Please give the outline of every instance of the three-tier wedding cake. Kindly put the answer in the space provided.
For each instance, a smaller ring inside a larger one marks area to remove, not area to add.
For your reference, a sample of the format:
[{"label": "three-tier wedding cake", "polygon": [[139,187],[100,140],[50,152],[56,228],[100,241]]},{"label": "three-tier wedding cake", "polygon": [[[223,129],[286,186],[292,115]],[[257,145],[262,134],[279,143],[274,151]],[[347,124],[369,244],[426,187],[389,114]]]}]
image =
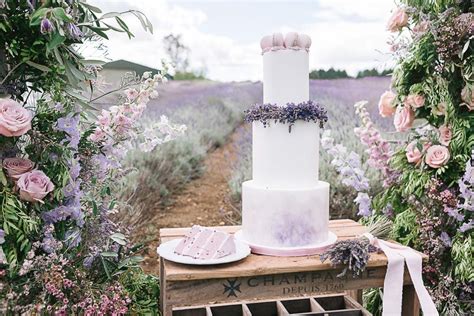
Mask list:
[{"label": "three-tier wedding cake", "polygon": [[334,242],[337,237],[328,230],[329,216],[329,183],[318,180],[319,154],[319,138],[320,128],[327,119],[325,111],[317,104],[309,99],[309,50],[312,40],[305,34],[289,33],[284,37],[279,33],[263,38],[261,42],[263,59],[263,105],[254,106],[246,112],[246,121],[252,122],[253,144],[252,161],[253,167],[252,180],[244,182],[242,186],[242,230],[238,236],[251,246],[253,252],[271,255],[304,255],[316,253]]}]

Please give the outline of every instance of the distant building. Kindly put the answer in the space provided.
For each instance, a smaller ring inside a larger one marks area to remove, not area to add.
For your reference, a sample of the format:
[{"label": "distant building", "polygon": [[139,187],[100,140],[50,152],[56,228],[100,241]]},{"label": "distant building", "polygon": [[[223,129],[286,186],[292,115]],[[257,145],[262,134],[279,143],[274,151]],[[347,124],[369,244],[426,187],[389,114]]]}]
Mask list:
[{"label": "distant building", "polygon": [[145,72],[149,71],[156,75],[159,71],[158,69],[150,67],[129,61],[121,59],[114,61],[110,62],[103,65],[103,69],[100,73],[103,77],[104,81],[112,88],[116,88],[120,86],[121,78],[127,73],[133,72],[137,75],[141,76]]}]

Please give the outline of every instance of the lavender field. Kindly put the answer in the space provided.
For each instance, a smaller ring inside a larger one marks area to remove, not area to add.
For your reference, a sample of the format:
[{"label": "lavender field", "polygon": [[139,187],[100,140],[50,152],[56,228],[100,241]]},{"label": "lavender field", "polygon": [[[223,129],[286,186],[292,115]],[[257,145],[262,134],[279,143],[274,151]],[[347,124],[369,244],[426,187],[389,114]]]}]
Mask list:
[{"label": "lavender field", "polygon": [[[151,122],[166,114],[173,122],[188,125],[188,130],[185,136],[159,147],[147,155],[137,152],[130,155],[128,164],[132,171],[127,178],[122,195],[134,205],[133,216],[128,216],[128,220],[132,223],[144,222],[144,219],[151,218],[156,210],[172,204],[174,196],[190,181],[200,176],[203,171],[203,162],[208,152],[227,143],[231,134],[236,133],[231,145],[235,147],[236,158],[230,160],[231,175],[228,182],[231,202],[236,212],[234,218],[239,219],[240,195],[241,182],[251,178],[251,129],[242,124],[243,112],[250,104],[262,102],[262,83],[243,82],[239,83],[220,83],[205,81],[175,81],[159,87],[160,97],[149,105],[147,117]],[[353,132],[358,120],[354,112],[353,103],[362,100],[369,100],[369,109],[375,121],[385,130],[390,130],[391,121],[380,119],[376,107],[379,96],[389,87],[390,78],[365,78],[363,79],[312,80],[310,84],[310,96],[325,106],[328,111],[329,121],[327,128],[331,129],[336,142],[342,142],[350,149],[362,154],[363,150]],[[322,152],[320,178],[331,183],[332,207],[332,218],[353,216],[355,209],[352,204],[354,193],[340,185],[336,174],[329,164],[328,157]]]}]

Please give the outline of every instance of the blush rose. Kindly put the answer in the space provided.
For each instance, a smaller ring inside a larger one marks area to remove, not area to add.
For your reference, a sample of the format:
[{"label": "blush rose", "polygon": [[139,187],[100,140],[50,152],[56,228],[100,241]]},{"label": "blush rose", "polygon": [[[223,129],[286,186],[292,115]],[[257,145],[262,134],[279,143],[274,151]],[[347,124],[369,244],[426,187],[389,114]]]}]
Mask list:
[{"label": "blush rose", "polygon": [[29,172],[34,168],[34,164],[31,160],[23,158],[13,157],[15,158],[5,158],[2,163],[3,167],[6,171],[8,176],[15,181],[17,181],[20,177],[22,175],[25,173]]},{"label": "blush rose", "polygon": [[400,30],[405,26],[408,24],[408,15],[405,10],[406,9],[400,8],[398,8],[393,14],[390,18],[387,24],[387,30],[391,32],[395,32]]},{"label": "blush rose", "polygon": [[391,116],[395,113],[396,109],[394,102],[396,95],[391,91],[386,91],[381,95],[378,106],[379,110],[379,114],[383,117],[387,117]]},{"label": "blush rose", "polygon": [[49,177],[43,172],[39,170],[33,170],[33,171],[25,173],[19,177],[17,182],[17,186],[19,190],[20,198],[23,200],[31,202],[38,202],[43,203],[43,198],[48,194],[54,190],[54,186]]},{"label": "blush rose", "polygon": [[440,145],[434,145],[430,147],[429,147],[426,154],[425,159],[426,164],[433,168],[439,168],[443,166],[448,162],[450,158],[450,154],[448,148],[444,146]]},{"label": "blush rose", "polygon": [[452,138],[452,131],[450,127],[445,125],[444,125],[439,128],[439,142],[443,145],[448,147]]},{"label": "blush rose", "polygon": [[399,106],[396,110],[394,118],[394,125],[397,131],[400,132],[404,132],[411,128],[413,124],[415,118],[415,114],[411,107],[407,106]]},{"label": "blush rose", "polygon": [[30,112],[24,108],[17,102],[11,99],[0,99],[0,134],[7,137],[20,136],[24,134],[31,129],[31,124],[32,116]]},{"label": "blush rose", "polygon": [[412,94],[414,95],[409,95],[406,100],[406,103],[414,109],[419,108],[423,106],[425,102],[425,100],[424,96],[417,94]]},{"label": "blush rose", "polygon": [[417,141],[413,141],[407,145],[406,150],[406,156],[409,163],[413,163],[417,164],[421,161],[422,157],[422,153],[419,149],[417,145]]}]

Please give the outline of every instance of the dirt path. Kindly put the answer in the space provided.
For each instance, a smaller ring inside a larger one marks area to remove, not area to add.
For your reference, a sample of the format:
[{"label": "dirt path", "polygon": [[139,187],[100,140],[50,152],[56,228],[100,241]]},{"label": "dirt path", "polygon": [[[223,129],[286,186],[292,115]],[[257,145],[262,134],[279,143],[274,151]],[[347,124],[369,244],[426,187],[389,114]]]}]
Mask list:
[{"label": "dirt path", "polygon": [[[234,142],[236,135],[235,132],[223,147],[218,148],[208,154],[205,160],[205,173],[199,178],[194,180],[187,184],[183,191],[176,197],[173,205],[163,210],[155,217],[153,225],[157,232],[164,227],[187,227],[197,224],[205,226],[217,226],[230,224],[227,217],[231,212],[231,208],[227,200],[229,190],[227,182],[231,173],[231,166],[236,156]],[[145,260],[142,265],[145,271],[158,275],[159,270],[156,249],[159,241],[156,239],[151,242],[145,255]]]}]

